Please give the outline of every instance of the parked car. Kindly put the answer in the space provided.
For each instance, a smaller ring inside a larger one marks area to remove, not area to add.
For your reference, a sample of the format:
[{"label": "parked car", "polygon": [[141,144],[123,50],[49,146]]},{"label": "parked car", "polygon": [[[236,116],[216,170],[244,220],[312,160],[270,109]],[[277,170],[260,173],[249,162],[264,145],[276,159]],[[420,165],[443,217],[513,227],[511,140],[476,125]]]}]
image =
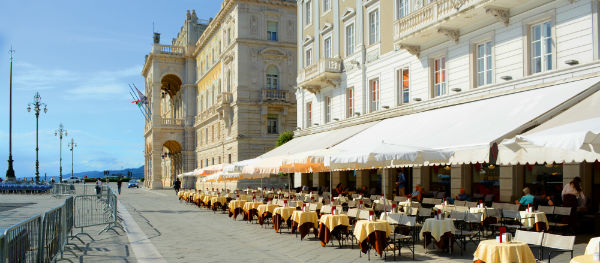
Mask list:
[{"label": "parked car", "polygon": [[64,183],[80,183],[81,181],[81,179],[76,177],[70,177],[72,178],[67,178],[62,181]]},{"label": "parked car", "polygon": [[133,187],[139,188],[138,181],[134,179],[131,179],[128,184],[128,188],[132,188]]}]

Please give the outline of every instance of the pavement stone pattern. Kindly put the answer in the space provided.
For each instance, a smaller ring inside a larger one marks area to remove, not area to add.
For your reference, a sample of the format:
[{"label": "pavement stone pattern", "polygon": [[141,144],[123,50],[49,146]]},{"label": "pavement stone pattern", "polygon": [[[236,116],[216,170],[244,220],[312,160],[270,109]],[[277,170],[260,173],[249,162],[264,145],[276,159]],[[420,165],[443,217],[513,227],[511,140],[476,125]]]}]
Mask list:
[{"label": "pavement stone pattern", "polygon": [[64,197],[54,197],[50,194],[0,194],[0,228],[4,229],[9,227],[31,217],[41,214],[62,204]]},{"label": "pavement stone pattern", "polygon": [[[119,230],[105,232],[98,235],[103,226],[84,228],[83,231],[89,234],[96,240],[92,241],[88,236],[80,236],[86,244],[74,239],[68,241],[82,249],[82,251],[69,244],[62,258],[71,262],[240,262],[368,262],[368,257],[364,254],[360,256],[356,244],[352,250],[349,245],[339,248],[336,243],[323,248],[318,240],[311,233],[302,241],[285,227],[281,234],[275,232],[270,224],[264,227],[254,223],[247,223],[238,216],[238,221],[234,221],[225,214],[187,204],[178,200],[173,190],[127,189],[125,184],[122,193],[118,196],[121,216],[126,230],[130,233]],[[417,242],[415,262],[472,262],[475,246],[471,244],[461,257],[457,251],[451,256],[446,252],[429,250],[426,255],[422,245]],[[20,198],[24,203],[31,202],[35,204],[0,212],[0,220],[4,219],[3,213],[31,214],[32,206],[37,206],[39,210],[44,208],[39,204],[43,198],[34,195],[17,198],[16,194],[8,203],[13,203]],[[581,255],[584,251],[590,236],[582,236],[577,238],[574,256]],[[403,255],[395,257],[398,262],[414,262],[408,250],[403,248]],[[570,253],[562,253],[553,257],[552,262],[570,262]],[[60,204],[60,199],[53,200],[57,205],[50,205],[51,199],[46,197],[48,209]],[[371,260],[376,262],[385,260],[371,252]],[[144,254],[148,251],[156,251],[154,255],[136,255],[135,250],[140,254]],[[0,203],[5,203],[5,195],[0,195]],[[393,261],[392,253],[388,253],[387,261]],[[123,207],[129,215],[124,216]],[[74,229],[76,234],[81,229]],[[111,187],[117,188],[114,182]]]}]

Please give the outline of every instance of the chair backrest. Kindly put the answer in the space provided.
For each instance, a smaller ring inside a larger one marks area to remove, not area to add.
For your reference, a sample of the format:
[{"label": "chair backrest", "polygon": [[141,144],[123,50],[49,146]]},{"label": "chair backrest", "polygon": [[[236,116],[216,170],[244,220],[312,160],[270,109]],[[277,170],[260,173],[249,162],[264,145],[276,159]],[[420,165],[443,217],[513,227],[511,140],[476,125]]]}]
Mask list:
[{"label": "chair backrest", "polygon": [[352,208],[348,210],[347,215],[350,218],[355,218],[359,216],[359,214],[360,210],[356,208]]},{"label": "chair backrest", "polygon": [[446,193],[444,192],[439,192],[434,196],[437,198],[441,199],[445,197],[446,195]]},{"label": "chair backrest", "polygon": [[317,209],[317,204],[315,203],[310,203],[309,207],[309,211],[316,211]]},{"label": "chair backrest", "polygon": [[433,201],[432,205],[433,204],[441,204],[443,200],[444,199],[438,198],[434,198]]},{"label": "chair backrest", "polygon": [[461,212],[454,210],[450,212],[450,218],[457,220],[466,220],[466,216],[468,214],[465,212]]},{"label": "chair backrest", "polygon": [[510,210],[505,209],[503,210],[502,211],[502,217],[507,218],[511,218],[516,220],[520,220],[521,218],[519,212],[520,211]]},{"label": "chair backrest", "polygon": [[554,214],[559,215],[565,216],[569,216],[571,213],[572,208],[570,207],[555,207],[554,212]]},{"label": "chair backrest", "polygon": [[575,238],[575,236],[565,236],[553,234],[546,233],[543,237],[542,246],[544,247],[562,250],[572,251],[574,246]]},{"label": "chair backrest", "polygon": [[520,205],[521,204],[505,204],[503,208],[505,210],[519,211]]},{"label": "chair backrest", "polygon": [[477,202],[466,202],[466,205],[464,206],[471,207],[475,207],[477,206]]},{"label": "chair backrest", "polygon": [[350,200],[347,202],[349,208],[350,207],[356,207],[357,205],[356,201],[352,200]]},{"label": "chair backrest", "polygon": [[360,195],[357,194],[353,194],[350,196],[354,199],[355,199]]},{"label": "chair backrest", "polygon": [[284,200],[278,200],[278,203],[277,204],[282,207],[285,206]]},{"label": "chair backrest", "polygon": [[403,196],[395,196],[393,201],[396,202],[402,202],[407,200],[407,197]]},{"label": "chair backrest", "polygon": [[370,198],[370,200],[375,200],[379,199],[379,196],[375,195],[371,195]]},{"label": "chair backrest", "polygon": [[547,206],[539,205],[537,210],[540,212],[544,212],[545,214],[550,215],[554,213],[555,207],[553,206]]},{"label": "chair backrest", "polygon": [[320,210],[320,213],[323,214],[331,214],[332,210],[332,206],[330,205],[323,205]]},{"label": "chair backrest", "polygon": [[492,208],[499,209],[503,209],[504,207],[504,203],[500,203],[494,202],[492,204]]},{"label": "chair backrest", "polygon": [[501,210],[500,209],[490,208],[485,208],[486,214],[489,217],[499,217],[501,216],[500,213]]},{"label": "chair backrest", "polygon": [[431,217],[432,213],[432,212],[431,208],[420,208],[416,209],[418,210],[418,216],[423,217]]},{"label": "chair backrest", "polygon": [[433,198],[423,198],[422,201],[423,204],[438,204],[436,203],[435,203]]},{"label": "chair backrest", "polygon": [[463,201],[457,200],[458,201],[454,201],[454,205],[457,206],[466,206],[467,201]]},{"label": "chair backrest", "polygon": [[325,199],[330,199],[331,197],[330,196],[330,192],[323,192],[322,197]]},{"label": "chair backrest", "polygon": [[363,198],[363,203],[366,205],[371,206],[372,202],[371,199],[367,199]]},{"label": "chair backrest", "polygon": [[380,203],[374,203],[373,208],[376,211],[383,211],[384,209],[384,205]]},{"label": "chair backrest", "polygon": [[358,218],[361,219],[368,220],[369,218],[369,210],[365,210],[361,209],[362,210],[359,210]]},{"label": "chair backrest", "polygon": [[416,224],[416,216],[408,216],[404,215],[400,220],[399,224],[407,226],[415,226]]},{"label": "chair backrest", "polygon": [[468,223],[481,223],[483,219],[482,220],[483,216],[481,213],[468,213],[467,211],[466,216],[466,220],[464,220]]},{"label": "chair backrest", "polygon": [[485,202],[490,202],[494,200],[495,196],[494,194],[487,194],[486,196],[485,194],[484,201]]},{"label": "chair backrest", "polygon": [[514,240],[524,242],[531,245],[541,246],[542,245],[542,241],[544,234],[543,232],[536,232],[530,231],[516,230]]},{"label": "chair backrest", "polygon": [[402,217],[404,217],[404,215],[396,213],[382,213],[380,218],[387,221],[391,224],[399,224],[401,220]]}]

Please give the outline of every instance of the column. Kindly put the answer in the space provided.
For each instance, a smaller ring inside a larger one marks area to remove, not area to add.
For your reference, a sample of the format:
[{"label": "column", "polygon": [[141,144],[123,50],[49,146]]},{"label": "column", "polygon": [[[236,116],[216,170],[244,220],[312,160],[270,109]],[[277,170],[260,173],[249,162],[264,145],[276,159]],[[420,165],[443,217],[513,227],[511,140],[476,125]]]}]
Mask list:
[{"label": "column", "polygon": [[[313,173],[312,174],[313,178],[312,183],[313,184],[312,187],[323,187],[328,186],[330,185],[325,185],[325,177],[327,174],[325,173],[315,172]],[[335,186],[336,185],[332,186],[335,187]]]},{"label": "column", "polygon": [[154,150],[152,156],[151,155],[152,167],[151,178],[147,178],[151,181],[149,184],[150,188],[153,189],[159,189],[163,188],[161,179],[162,173],[162,161],[160,153],[160,151],[156,150]]},{"label": "column", "polygon": [[431,167],[427,166],[423,166],[419,167],[413,167],[413,184],[411,189],[407,189],[405,192],[410,193],[416,189],[416,185],[418,184],[422,186],[423,186],[426,191],[429,190],[430,186],[430,171]]},{"label": "column", "polygon": [[394,181],[396,169],[390,168],[385,168],[383,169],[382,180],[382,191],[386,198],[391,199],[393,199],[393,190],[395,186],[395,181]]},{"label": "column", "polygon": [[366,186],[368,191],[369,189],[369,182],[370,184],[369,175],[369,170],[358,170],[356,174],[356,188],[357,190],[362,188],[362,186]]},{"label": "column", "polygon": [[524,171],[522,166],[518,165],[513,166],[511,165],[496,167],[496,169],[500,168],[500,174],[499,178],[500,184],[500,202],[513,202],[521,196],[524,183]]},{"label": "column", "polygon": [[471,190],[472,184],[472,175],[471,166],[467,164],[461,165],[453,165],[451,168],[451,191],[450,196],[453,197],[459,193],[460,188],[465,188],[466,193],[470,194],[472,189]]},{"label": "column", "polygon": [[348,176],[345,172],[339,171],[332,171],[331,174],[331,178],[333,187],[337,186],[337,184],[342,183],[342,184],[344,188],[348,187],[348,183],[347,176]]}]

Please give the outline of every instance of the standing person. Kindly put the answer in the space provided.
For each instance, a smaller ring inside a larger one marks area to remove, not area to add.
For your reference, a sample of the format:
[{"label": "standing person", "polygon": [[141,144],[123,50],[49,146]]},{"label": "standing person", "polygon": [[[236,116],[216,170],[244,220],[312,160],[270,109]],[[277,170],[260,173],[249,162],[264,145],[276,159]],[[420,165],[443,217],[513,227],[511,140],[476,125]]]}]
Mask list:
[{"label": "standing person", "polygon": [[562,191],[562,196],[563,206],[579,208],[585,207],[586,199],[582,188],[581,187],[581,177],[575,177],[569,184],[565,185]]},{"label": "standing person", "polygon": [[101,182],[99,178],[96,182],[95,188],[98,200],[99,199],[101,198],[101,191],[102,193],[101,186]]},{"label": "standing person", "polygon": [[405,196],[406,194],[405,192],[406,178],[403,172],[399,172],[397,175],[397,179],[396,183],[397,189],[397,195],[400,196]]},{"label": "standing person", "polygon": [[118,191],[119,196],[121,193],[121,189],[123,180],[119,177],[117,182],[118,190]]},{"label": "standing person", "polygon": [[181,186],[181,182],[179,178],[178,177],[174,183],[174,188],[176,192],[176,195],[179,191]]}]

